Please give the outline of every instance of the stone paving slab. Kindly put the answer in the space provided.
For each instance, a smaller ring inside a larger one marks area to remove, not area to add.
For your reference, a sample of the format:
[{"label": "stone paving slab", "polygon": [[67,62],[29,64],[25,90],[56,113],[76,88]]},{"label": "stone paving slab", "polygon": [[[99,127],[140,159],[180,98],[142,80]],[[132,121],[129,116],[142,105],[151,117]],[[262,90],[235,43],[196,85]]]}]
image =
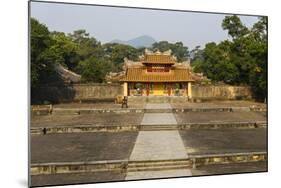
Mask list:
[{"label": "stone paving slab", "polygon": [[31,119],[31,127],[39,127],[37,126],[44,127],[61,126],[82,125],[116,125],[120,126],[125,125],[139,125],[141,122],[143,117],[143,113],[127,113],[123,114],[109,113],[98,113],[94,114],[72,115],[59,115],[37,116],[32,116]]},{"label": "stone paving slab", "polygon": [[128,159],[133,148],[138,134],[137,132],[119,132],[117,133],[82,133],[62,134],[36,135],[31,136],[31,163],[40,163],[63,162],[75,162],[107,160],[115,160]]},{"label": "stone paving slab", "polygon": [[197,129],[185,130],[179,131],[180,134],[187,152],[190,157],[194,155],[219,154],[224,153],[232,153],[255,152],[263,152],[267,151],[267,131],[265,128],[247,129],[220,128],[222,129]]},{"label": "stone paving slab", "polygon": [[136,141],[136,143],[129,159],[131,161],[141,161],[150,160],[181,159],[188,158],[187,154],[180,136],[178,132],[179,131],[140,131]]},{"label": "stone paving slab", "polygon": [[146,179],[164,178],[181,177],[192,176],[191,171],[190,169],[172,169],[174,170],[170,170],[152,171],[146,171],[132,172],[128,172],[126,176],[125,180],[129,180]]},{"label": "stone paving slab", "polygon": [[141,125],[160,125],[177,124],[177,122],[173,114],[174,113],[144,113],[143,119],[142,120]]},{"label": "stone paving slab", "polygon": [[248,122],[261,121],[265,121],[267,120],[266,113],[264,112],[187,112],[183,113],[175,113],[174,115],[178,123],[178,124],[195,123],[205,123],[224,122]]},{"label": "stone paving slab", "polygon": [[77,173],[59,174],[43,175],[39,175],[31,176],[31,186],[41,186],[60,185],[68,184],[87,183],[105,182],[112,181],[121,181],[125,180],[126,174],[126,172],[116,171],[108,171],[104,172],[100,172],[82,173]]},{"label": "stone paving slab", "polygon": [[171,105],[168,103],[147,103],[145,107],[145,109],[172,109]]}]

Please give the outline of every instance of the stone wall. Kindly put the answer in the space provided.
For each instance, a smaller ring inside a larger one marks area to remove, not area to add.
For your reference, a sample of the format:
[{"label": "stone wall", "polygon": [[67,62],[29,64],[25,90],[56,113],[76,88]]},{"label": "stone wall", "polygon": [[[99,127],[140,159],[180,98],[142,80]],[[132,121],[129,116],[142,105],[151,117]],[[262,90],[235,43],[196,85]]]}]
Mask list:
[{"label": "stone wall", "polygon": [[[31,100],[33,104],[40,103],[46,101],[52,103],[56,103],[78,101],[113,101],[117,95],[123,95],[123,86],[120,84],[102,84],[93,83],[89,84],[76,84],[64,86],[44,86],[35,90],[31,91],[32,98]],[[192,94],[193,98],[198,99],[204,99],[208,100],[215,99],[221,100],[238,99],[252,99],[252,95],[250,87],[242,86],[206,86],[192,85]]]},{"label": "stone wall", "polygon": [[247,86],[231,86],[225,85],[213,86],[215,85],[207,86],[197,85],[193,85],[192,88],[192,94],[193,98],[198,99],[214,99],[223,100],[242,99],[252,99],[253,97],[251,90],[251,88]]},{"label": "stone wall", "polygon": [[32,104],[40,103],[44,102],[53,103],[57,103],[77,101],[94,101],[113,101],[117,95],[122,95],[123,93],[123,86],[119,84],[107,84],[92,83],[88,84],[77,84],[58,86],[43,86],[39,88],[31,90],[31,100]]},{"label": "stone wall", "polygon": [[109,98],[107,99],[114,98],[118,95],[123,95],[123,86],[119,84],[95,84],[91,83],[93,84],[77,84],[73,85],[73,89],[75,90],[75,94],[74,98],[75,100],[86,99],[98,99],[105,98],[103,99]]}]

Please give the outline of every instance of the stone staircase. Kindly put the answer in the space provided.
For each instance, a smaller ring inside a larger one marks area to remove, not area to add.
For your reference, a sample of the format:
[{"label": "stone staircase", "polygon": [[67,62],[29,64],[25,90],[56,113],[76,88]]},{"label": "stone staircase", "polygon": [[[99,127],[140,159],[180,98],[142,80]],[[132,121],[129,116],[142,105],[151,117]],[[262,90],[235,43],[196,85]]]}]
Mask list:
[{"label": "stone staircase", "polygon": [[188,97],[184,96],[128,96],[128,103],[182,103],[187,102],[189,101]]}]

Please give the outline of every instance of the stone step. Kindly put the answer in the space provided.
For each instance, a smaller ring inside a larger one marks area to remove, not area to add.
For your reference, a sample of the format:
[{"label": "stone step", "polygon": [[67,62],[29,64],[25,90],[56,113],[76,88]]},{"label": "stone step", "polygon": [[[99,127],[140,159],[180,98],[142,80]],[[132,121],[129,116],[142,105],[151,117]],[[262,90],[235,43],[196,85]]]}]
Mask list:
[{"label": "stone step", "polygon": [[219,122],[201,123],[195,123],[179,124],[178,127],[179,130],[194,129],[211,129],[228,128],[247,128],[245,129],[254,128],[266,128],[267,126],[267,122],[265,121],[254,121],[252,122]]},{"label": "stone step", "polygon": [[128,109],[130,108],[110,109],[93,109],[89,108],[89,109],[84,108],[76,109],[72,109],[54,108],[52,112],[52,114],[57,115],[77,115],[88,114],[105,113],[115,113],[119,114],[126,113],[144,113],[145,109],[132,108]]},{"label": "stone step", "polygon": [[233,111],[231,107],[215,107],[217,108],[211,107],[199,107],[201,108],[195,107],[197,108],[174,108],[173,107],[172,112],[176,113],[185,112],[231,112]]},{"label": "stone step", "polygon": [[144,112],[147,113],[172,113],[173,111],[173,109],[144,109]]},{"label": "stone step", "polygon": [[191,155],[190,158],[192,160],[193,164],[193,168],[195,168],[199,166],[211,165],[218,164],[222,164],[241,163],[256,162],[267,161],[267,152],[263,151],[259,152],[254,152],[234,153],[214,154],[195,155]]},{"label": "stone step", "polygon": [[178,129],[178,125],[172,124],[168,125],[142,125],[140,128],[141,131],[154,131],[169,130],[176,130]]},{"label": "stone step", "polygon": [[31,164],[31,175],[53,174],[72,173],[92,172],[111,171],[135,172],[146,171],[163,171],[171,169],[193,169],[200,166],[212,165],[216,165],[242,163],[249,163],[262,162],[267,161],[267,152],[246,152],[244,153],[230,153],[216,154],[192,155],[185,159],[158,160],[136,161],[121,160],[99,161],[72,162],[43,163],[36,163]]},{"label": "stone step", "polygon": [[132,180],[149,179],[153,179],[158,178],[156,179],[163,178],[172,178],[185,177],[192,176],[192,170],[187,168],[181,168],[177,169],[168,169],[154,170],[136,171],[131,172],[127,172],[125,180]]},{"label": "stone step", "polygon": [[50,110],[46,110],[36,109],[32,110],[32,114],[33,116],[44,115],[52,115],[50,114],[59,115],[76,115],[85,114],[106,113],[125,113],[123,114],[130,113],[170,113],[197,112],[237,112],[241,111],[246,112],[252,111],[259,112],[266,112],[267,110],[266,108],[250,107],[194,107],[192,108],[166,108],[168,109],[160,108],[154,108],[150,109],[140,108],[129,108],[105,109],[94,109],[88,108],[90,109],[84,108],[71,108],[67,109],[63,108],[53,108],[51,112]]},{"label": "stone step", "polygon": [[30,171],[31,175],[53,174],[70,173],[94,172],[105,171],[112,171],[117,170],[121,171],[127,168],[128,164],[128,160],[113,160],[109,161],[95,161],[75,162],[66,162],[46,163],[39,163],[31,164],[31,168]]},{"label": "stone step", "polygon": [[128,98],[128,102],[131,103],[182,103],[187,102],[189,101],[188,97],[184,96],[129,96]]},{"label": "stone step", "polygon": [[267,122],[262,121],[260,122],[228,122],[198,123],[178,124],[180,125],[172,124],[168,124],[160,125],[154,124],[138,125],[108,126],[84,125],[76,125],[64,126],[42,127],[32,127],[30,132],[32,135],[39,134],[44,134],[44,127],[45,129],[45,134],[49,134],[70,133],[78,133],[101,132],[111,132],[134,131],[154,131],[171,130],[175,130],[198,129],[208,129],[231,128],[267,128]]},{"label": "stone step", "polygon": [[155,170],[162,170],[173,169],[188,168],[192,168],[192,161],[188,159],[183,159],[181,160],[168,160],[150,161],[130,161],[128,165],[127,171],[130,172],[136,171]]},{"label": "stone step", "polygon": [[63,126],[43,127],[32,127],[31,130],[31,134],[51,134],[70,133],[83,133],[102,132],[114,132],[133,131],[139,131],[140,129],[140,125],[136,125],[116,126],[108,126],[84,125],[74,125],[76,126],[71,125],[69,126]]},{"label": "stone step", "polygon": [[251,111],[250,107],[232,107],[232,111],[235,112],[240,111],[247,112]]}]

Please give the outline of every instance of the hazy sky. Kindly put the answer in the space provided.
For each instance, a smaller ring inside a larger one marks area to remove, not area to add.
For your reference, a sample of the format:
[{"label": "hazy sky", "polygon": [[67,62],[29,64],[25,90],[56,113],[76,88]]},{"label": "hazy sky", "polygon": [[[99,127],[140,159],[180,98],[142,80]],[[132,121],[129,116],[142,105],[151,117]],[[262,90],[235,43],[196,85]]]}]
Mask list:
[{"label": "hazy sky", "polygon": [[[207,43],[213,41],[218,42],[228,38],[227,32],[222,30],[221,24],[225,14],[215,14],[188,12],[169,11],[151,10],[124,8],[93,6],[49,3],[31,2],[31,16],[34,17],[47,26],[52,31],[61,31],[67,33],[73,32],[75,30],[84,29],[98,40],[103,43],[111,41],[115,39],[124,40],[128,40],[143,35],[148,35],[158,41],[165,40],[172,42],[181,41],[191,49],[198,45],[203,46]],[[240,16],[241,20],[246,26],[250,26],[257,21],[257,17],[253,16]]]}]

